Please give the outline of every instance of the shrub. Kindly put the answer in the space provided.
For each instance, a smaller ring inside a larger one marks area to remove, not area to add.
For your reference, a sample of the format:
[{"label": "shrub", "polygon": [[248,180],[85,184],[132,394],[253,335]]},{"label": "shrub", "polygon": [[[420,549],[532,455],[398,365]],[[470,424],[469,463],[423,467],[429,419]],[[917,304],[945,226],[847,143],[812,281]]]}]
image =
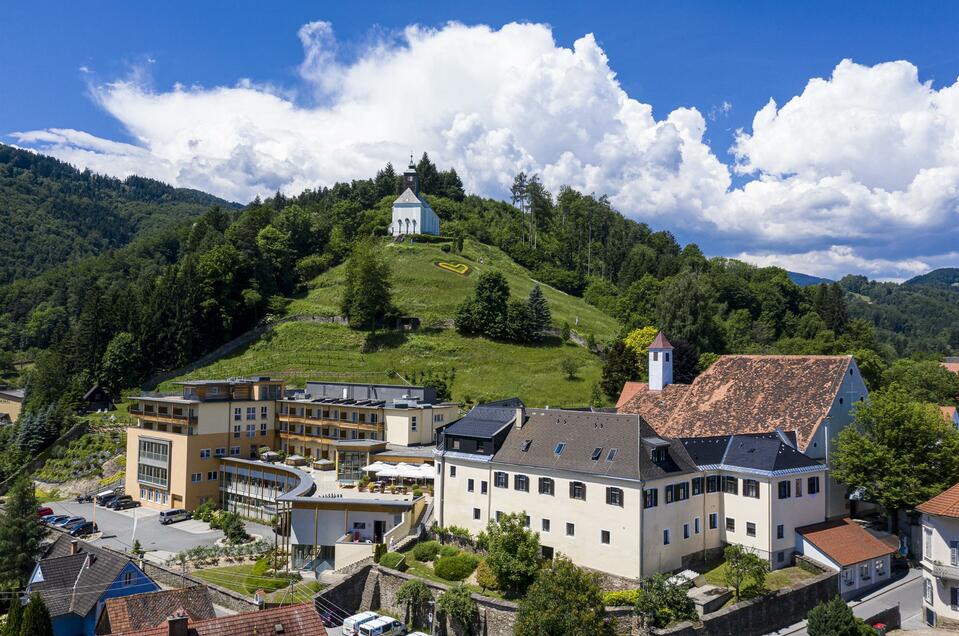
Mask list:
[{"label": "shrub", "polygon": [[463,584],[458,584],[451,587],[438,598],[437,603],[440,609],[461,626],[464,633],[468,635],[473,634],[473,623],[478,612],[478,608],[469,591]]},{"label": "shrub", "polygon": [[250,574],[253,577],[262,577],[266,575],[270,568],[270,561],[266,558],[258,559],[252,568],[251,567]]},{"label": "shrub", "polygon": [[406,582],[401,586],[397,592],[396,597],[397,602],[405,604],[406,610],[406,622],[412,622],[422,610],[426,608],[433,599],[429,589],[420,579],[414,579]]},{"label": "shrub", "polygon": [[440,550],[440,556],[445,557],[449,557],[454,556],[460,553],[460,549],[455,546],[451,545],[444,545]]},{"label": "shrub", "polygon": [[382,543],[375,544],[373,556],[374,563],[380,563],[382,558],[387,552],[387,548],[386,544]]},{"label": "shrub", "polygon": [[249,541],[250,536],[246,531],[244,523],[236,513],[222,511],[217,519],[219,528],[223,531],[228,542],[232,544],[239,544]]},{"label": "shrub", "polygon": [[639,600],[640,590],[621,590],[603,593],[604,605],[608,607],[616,607],[635,606]]},{"label": "shrub", "polygon": [[400,571],[406,570],[405,555],[401,553],[393,552],[388,552],[381,557],[379,564],[382,566]]},{"label": "shrub", "polygon": [[440,552],[442,547],[436,540],[421,542],[415,545],[412,551],[412,557],[419,561],[434,561]]},{"label": "shrub", "polygon": [[449,581],[461,581],[469,577],[478,565],[479,559],[474,555],[465,552],[453,556],[443,557],[435,562],[433,568],[435,574],[439,577]]},{"label": "shrub", "polygon": [[479,564],[476,569],[476,579],[477,583],[484,591],[489,590],[498,590],[498,584],[496,578],[490,570],[484,559]]},{"label": "shrub", "polygon": [[414,487],[412,494],[415,498],[421,497],[423,494],[422,488],[418,487]]}]

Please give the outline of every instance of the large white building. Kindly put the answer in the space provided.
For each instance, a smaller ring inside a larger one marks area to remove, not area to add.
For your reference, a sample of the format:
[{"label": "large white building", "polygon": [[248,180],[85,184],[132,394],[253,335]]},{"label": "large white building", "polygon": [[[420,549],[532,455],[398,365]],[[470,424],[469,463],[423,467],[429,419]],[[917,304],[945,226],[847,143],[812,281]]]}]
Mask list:
[{"label": "large white building", "polygon": [[426,201],[420,197],[418,178],[412,159],[403,176],[403,193],[393,202],[390,230],[392,236],[416,234],[440,235],[440,225],[439,218]]},{"label": "large white building", "polygon": [[955,630],[959,630],[959,483],[916,508],[922,515],[923,538],[922,551],[924,614],[925,622],[930,626]]}]

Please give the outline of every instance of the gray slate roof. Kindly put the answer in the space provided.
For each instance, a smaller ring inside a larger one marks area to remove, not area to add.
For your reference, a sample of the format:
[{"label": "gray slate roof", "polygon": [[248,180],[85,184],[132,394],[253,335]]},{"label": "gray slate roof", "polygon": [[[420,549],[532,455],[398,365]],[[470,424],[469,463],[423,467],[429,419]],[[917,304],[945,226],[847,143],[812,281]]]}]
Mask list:
[{"label": "gray slate roof", "polygon": [[522,406],[522,402],[517,398],[512,398],[508,400],[477,405],[464,416],[445,427],[444,434],[449,435],[474,438],[488,439],[492,437],[515,419],[518,408]]},{"label": "gray slate roof", "polygon": [[394,204],[407,204],[411,203],[416,204],[425,204],[410,188],[406,188],[404,192],[394,201]]},{"label": "gray slate roof", "polygon": [[52,617],[73,613],[82,616],[87,615],[96,605],[104,591],[117,579],[129,560],[81,541],[78,544],[78,554],[70,554],[72,537],[62,535],[51,544],[46,554],[38,564],[44,581],[29,584],[29,592],[39,592],[47,605]]},{"label": "gray slate roof", "polygon": [[[650,480],[676,474],[696,471],[696,466],[679,440],[668,440],[668,460],[655,464],[651,458],[652,451],[658,444],[656,431],[637,415],[604,413],[550,409],[533,409],[528,412],[524,427],[511,429],[503,445],[493,458],[494,463],[500,463],[563,470],[637,480]],[[559,443],[565,444],[563,451],[557,455],[555,449]],[[612,460],[608,461],[611,449],[617,449]],[[600,449],[598,460],[592,459],[596,449]]]},{"label": "gray slate roof", "polygon": [[822,468],[821,464],[795,448],[796,441],[794,433],[784,434],[774,432],[758,434],[730,435],[696,438],[684,438],[682,442],[689,454],[698,466],[724,466],[764,472],[788,471],[802,469]]}]

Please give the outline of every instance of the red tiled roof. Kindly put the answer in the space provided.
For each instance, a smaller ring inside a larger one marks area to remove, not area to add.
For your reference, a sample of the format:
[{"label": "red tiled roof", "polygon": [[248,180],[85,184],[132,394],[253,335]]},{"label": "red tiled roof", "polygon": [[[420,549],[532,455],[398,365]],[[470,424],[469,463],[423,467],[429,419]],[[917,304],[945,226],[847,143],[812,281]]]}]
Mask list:
[{"label": "red tiled roof", "polygon": [[644,391],[648,389],[648,384],[640,382],[626,381],[620,395],[617,401],[616,408],[619,409],[631,399],[640,391]]},{"label": "red tiled roof", "polygon": [[951,424],[954,424],[957,412],[957,408],[954,406],[940,406],[941,413],[946,421]]},{"label": "red tiled roof", "polygon": [[948,370],[954,373],[959,374],[959,363],[955,362],[942,362],[941,365]]},{"label": "red tiled roof", "polygon": [[959,518],[959,484],[956,484],[938,495],[916,507],[920,512],[931,515],[952,517]]},{"label": "red tiled roof", "polygon": [[721,435],[768,432],[777,429],[795,431],[801,451],[805,449],[829,411],[851,362],[851,356],[786,356],[724,355],[689,385],[670,384],[661,391],[638,391],[618,412],[641,414],[663,437],[704,437]]},{"label": "red tiled roof", "polygon": [[207,587],[198,585],[186,588],[165,590],[108,599],[98,622],[98,628],[118,633],[150,628],[166,623],[167,617],[180,610],[184,611],[192,620],[215,619],[215,613]]},{"label": "red tiled roof", "polygon": [[876,559],[895,552],[894,548],[874,536],[848,518],[844,518],[795,529],[803,537],[834,562],[844,567],[872,559]]},{"label": "red tiled roof", "polygon": [[[276,634],[276,626],[282,625],[282,636],[327,636],[327,632],[312,603],[280,607],[197,621],[188,620],[188,636],[260,636]],[[169,626],[165,623],[158,627],[121,633],[125,636],[168,636]]]},{"label": "red tiled roof", "polygon": [[666,338],[662,332],[659,332],[653,341],[648,348],[651,349],[673,349],[673,347],[669,341]]}]

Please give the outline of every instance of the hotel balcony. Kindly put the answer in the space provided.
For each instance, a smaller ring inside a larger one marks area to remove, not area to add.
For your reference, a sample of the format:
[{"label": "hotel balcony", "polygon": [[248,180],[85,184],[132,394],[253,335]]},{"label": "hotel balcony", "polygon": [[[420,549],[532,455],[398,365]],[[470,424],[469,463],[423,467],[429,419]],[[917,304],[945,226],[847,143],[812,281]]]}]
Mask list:
[{"label": "hotel balcony", "polygon": [[282,413],[278,415],[279,421],[289,424],[309,426],[332,427],[376,432],[382,430],[383,424],[379,422],[375,423],[328,418],[319,418],[300,416]]},{"label": "hotel balcony", "polygon": [[199,418],[185,414],[179,414],[170,412],[164,413],[156,411],[147,411],[138,405],[131,405],[128,411],[130,415],[135,417],[141,422],[168,424],[184,426],[193,426],[197,424]]},{"label": "hotel balcony", "polygon": [[938,563],[933,563],[931,570],[934,577],[959,581],[959,566],[951,565],[946,565]]}]

